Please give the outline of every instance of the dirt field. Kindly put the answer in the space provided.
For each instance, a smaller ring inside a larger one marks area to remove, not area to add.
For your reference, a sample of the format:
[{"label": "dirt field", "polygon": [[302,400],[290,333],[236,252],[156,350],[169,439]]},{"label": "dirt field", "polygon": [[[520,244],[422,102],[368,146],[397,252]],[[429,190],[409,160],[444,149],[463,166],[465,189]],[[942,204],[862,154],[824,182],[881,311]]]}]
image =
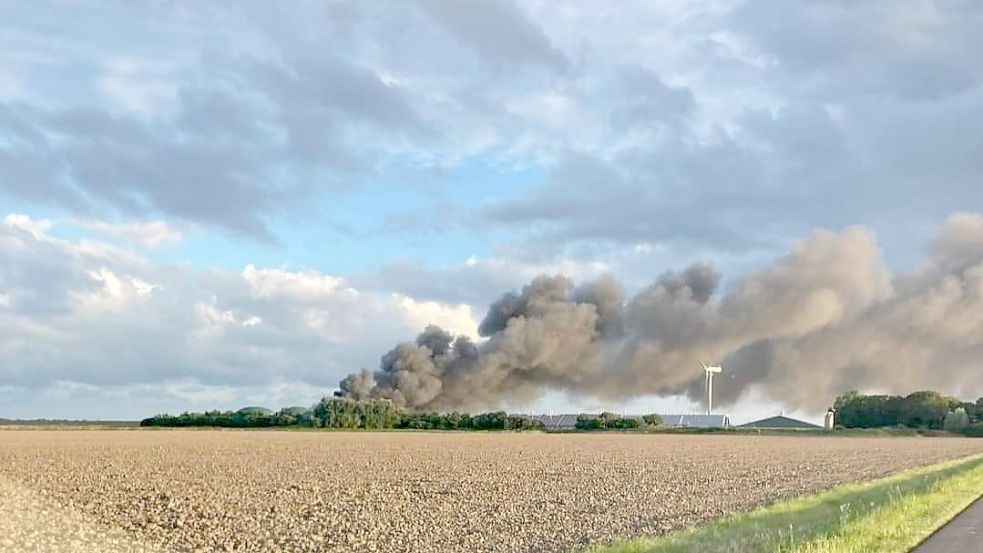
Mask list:
[{"label": "dirt field", "polygon": [[[663,532],[782,498],[983,450],[983,440],[930,438],[883,438],[732,436],[361,433],[229,431],[52,431],[0,430],[0,518],[6,519],[0,550],[21,551],[67,539],[95,540],[107,536],[163,551],[511,551],[565,551],[582,544]],[[79,526],[78,532],[39,533],[32,523]],[[95,544],[89,550],[110,550]]]}]

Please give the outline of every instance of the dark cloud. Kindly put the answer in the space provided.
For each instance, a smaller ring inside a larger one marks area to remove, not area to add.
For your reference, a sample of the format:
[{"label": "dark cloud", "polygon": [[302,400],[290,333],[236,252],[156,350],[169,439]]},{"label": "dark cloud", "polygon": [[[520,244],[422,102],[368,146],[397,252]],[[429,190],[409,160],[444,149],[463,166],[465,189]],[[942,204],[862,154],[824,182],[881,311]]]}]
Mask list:
[{"label": "dark cloud", "polygon": [[[522,197],[492,202],[480,209],[480,221],[485,224],[507,225],[529,231],[529,242],[539,241],[540,251],[549,252],[559,244],[583,241],[600,241],[633,245],[648,242],[733,249],[747,249],[768,242],[774,230],[769,222],[762,226],[746,225],[746,218],[758,209],[767,210],[770,204],[781,203],[776,194],[759,205],[754,201],[766,195],[767,185],[756,179],[762,172],[761,164],[745,149],[730,141],[707,149],[695,149],[680,143],[657,155],[666,160],[664,165],[637,152],[627,152],[624,158],[603,160],[581,154],[563,157],[555,168],[548,183]],[[721,158],[721,163],[699,164],[702,155]]]},{"label": "dark cloud", "polygon": [[462,43],[471,48],[482,57],[505,70],[510,66],[531,64],[542,66],[558,72],[569,70],[569,62],[562,52],[555,48],[539,26],[533,21],[511,0],[495,2],[464,3],[440,0],[425,0],[420,3],[421,7]]},{"label": "dark cloud", "polygon": [[[981,202],[978,120],[983,110],[976,59],[983,46],[983,17],[973,2],[903,6],[888,2],[757,2],[677,8],[640,4],[614,10],[572,3],[558,14],[531,2],[349,4],[298,3],[286,12],[261,5],[132,8],[103,23],[107,32],[80,35],[66,28],[61,41],[47,41],[40,11],[23,7],[24,30],[8,36],[20,53],[80,69],[66,74],[74,90],[100,90],[106,99],[54,89],[35,77],[44,64],[14,64],[27,92],[4,104],[0,119],[6,138],[0,145],[0,190],[9,197],[81,211],[141,215],[156,212],[271,241],[270,220],[310,213],[318,203],[344,204],[344,193],[382,174],[416,184],[424,197],[447,170],[477,159],[544,167],[548,182],[493,202],[448,206],[443,198],[414,209],[388,206],[379,233],[395,236],[411,229],[430,234],[467,229],[504,228],[516,246],[546,256],[581,246],[655,243],[682,251],[693,246],[723,250],[773,249],[813,227],[862,223],[887,231],[891,220],[918,221],[890,229],[907,241],[925,242],[928,222]],[[133,37],[129,21],[156,21],[132,52],[120,46]],[[90,26],[96,24],[89,13],[66,13]]]},{"label": "dark cloud", "polygon": [[806,86],[821,99],[838,100],[858,94],[918,101],[932,101],[973,88],[981,77],[977,70],[976,54],[982,46],[983,15],[973,1],[948,2],[944,6],[934,3],[906,6],[880,0],[859,4],[834,0],[801,5],[775,0],[763,2],[744,3],[727,16],[726,25],[764,53],[777,61],[776,68],[788,81],[783,86],[799,88]]},{"label": "dark cloud", "polygon": [[619,97],[619,103],[611,111],[609,116],[613,128],[627,131],[635,127],[664,124],[669,121],[675,122],[691,114],[697,106],[692,91],[684,87],[669,86],[653,71],[637,66],[629,66],[621,70],[621,74],[613,80],[612,93]]}]

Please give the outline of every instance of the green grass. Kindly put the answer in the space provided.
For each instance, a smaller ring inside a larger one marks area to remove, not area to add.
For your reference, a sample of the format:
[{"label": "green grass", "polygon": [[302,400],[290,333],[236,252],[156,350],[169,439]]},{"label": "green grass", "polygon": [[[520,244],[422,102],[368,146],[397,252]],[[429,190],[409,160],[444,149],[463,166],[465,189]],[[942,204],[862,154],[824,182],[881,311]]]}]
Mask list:
[{"label": "green grass", "polygon": [[876,553],[907,552],[981,496],[983,492],[983,454],[905,472],[886,478],[866,483],[841,486],[820,494],[781,502],[774,505],[693,528],[653,538],[643,538],[612,546],[591,549],[592,553],[750,552],[853,553],[865,552]]}]

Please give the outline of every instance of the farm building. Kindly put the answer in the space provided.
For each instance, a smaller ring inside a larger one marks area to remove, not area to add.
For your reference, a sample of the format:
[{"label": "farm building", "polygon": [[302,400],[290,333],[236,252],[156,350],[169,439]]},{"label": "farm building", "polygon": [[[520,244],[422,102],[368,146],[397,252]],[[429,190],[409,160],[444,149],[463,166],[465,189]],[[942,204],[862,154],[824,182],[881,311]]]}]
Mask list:
[{"label": "farm building", "polygon": [[532,420],[538,421],[548,430],[562,430],[573,429],[575,428],[578,415],[574,414],[562,414],[560,415],[546,415],[530,416]]},{"label": "farm building", "polygon": [[818,429],[822,427],[808,422],[795,419],[783,415],[779,415],[747,423],[739,426],[739,428],[781,429],[797,430],[812,429]]},{"label": "farm building", "polygon": [[664,426],[702,428],[726,428],[730,426],[730,421],[727,415],[684,414],[668,414],[666,415],[661,415]]},{"label": "farm building", "polygon": [[[661,415],[664,426],[702,428],[725,428],[730,426],[729,418],[725,415]],[[539,421],[548,430],[568,430],[576,428],[578,414],[562,414],[560,415],[539,415],[529,417],[533,420]],[[640,419],[642,415],[624,415],[624,418]],[[596,417],[596,415],[584,415],[589,419]]]}]

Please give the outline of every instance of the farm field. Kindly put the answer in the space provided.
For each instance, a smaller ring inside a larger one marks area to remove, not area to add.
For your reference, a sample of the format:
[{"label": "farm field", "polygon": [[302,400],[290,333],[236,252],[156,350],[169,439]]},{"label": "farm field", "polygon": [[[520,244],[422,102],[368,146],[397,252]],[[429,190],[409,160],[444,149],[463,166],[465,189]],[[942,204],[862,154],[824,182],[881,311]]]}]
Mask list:
[{"label": "farm field", "polygon": [[[567,551],[584,545],[664,532],[789,497],[983,451],[983,440],[948,438],[806,437],[708,435],[282,432],[260,431],[4,430],[0,432],[0,519],[6,520],[0,550],[18,551],[41,541],[53,552],[57,540],[96,540],[101,534],[131,541],[128,549],[171,552],[202,551]],[[55,521],[69,527],[47,536],[31,526]]]}]

